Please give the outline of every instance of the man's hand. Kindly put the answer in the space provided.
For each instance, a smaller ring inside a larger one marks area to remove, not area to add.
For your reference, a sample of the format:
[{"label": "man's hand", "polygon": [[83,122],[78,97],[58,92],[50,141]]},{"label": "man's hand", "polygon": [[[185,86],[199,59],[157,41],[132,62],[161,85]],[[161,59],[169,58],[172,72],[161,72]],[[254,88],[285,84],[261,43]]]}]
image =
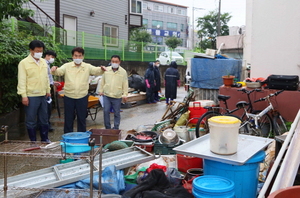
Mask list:
[{"label": "man's hand", "polygon": [[51,68],[51,72],[57,71],[55,70],[59,67],[55,66],[52,66]]},{"label": "man's hand", "polygon": [[105,94],[103,93],[99,93],[100,96],[103,96]]},{"label": "man's hand", "polygon": [[56,81],[54,81],[54,86],[57,86],[55,87],[60,86],[61,86],[61,83],[60,83]]},{"label": "man's hand", "polygon": [[102,71],[107,71],[106,67],[104,66],[100,66]]},{"label": "man's hand", "polygon": [[46,98],[51,97],[51,93],[46,93]]},{"label": "man's hand", "polygon": [[28,106],[29,104],[29,102],[28,97],[23,97],[22,99],[22,103],[24,106]]},{"label": "man's hand", "polygon": [[127,97],[125,96],[122,97],[122,102],[126,103],[127,101]]}]

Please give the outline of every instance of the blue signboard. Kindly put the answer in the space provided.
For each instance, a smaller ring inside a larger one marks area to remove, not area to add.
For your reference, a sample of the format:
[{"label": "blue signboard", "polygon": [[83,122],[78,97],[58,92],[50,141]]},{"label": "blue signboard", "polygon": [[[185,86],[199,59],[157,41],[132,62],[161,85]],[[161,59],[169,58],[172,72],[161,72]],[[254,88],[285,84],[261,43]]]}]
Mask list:
[{"label": "blue signboard", "polygon": [[148,30],[147,28],[147,32],[152,35],[159,36],[167,37],[171,37],[176,36],[174,37],[180,38],[180,32],[175,31],[163,30],[157,29],[153,29],[149,28]]}]

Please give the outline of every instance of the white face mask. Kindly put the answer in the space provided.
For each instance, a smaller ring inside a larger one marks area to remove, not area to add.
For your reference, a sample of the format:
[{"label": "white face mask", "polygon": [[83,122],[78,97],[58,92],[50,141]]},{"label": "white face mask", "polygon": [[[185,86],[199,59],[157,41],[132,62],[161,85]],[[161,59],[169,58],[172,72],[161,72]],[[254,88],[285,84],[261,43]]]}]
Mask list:
[{"label": "white face mask", "polygon": [[74,63],[78,65],[82,63],[83,59],[73,59]]},{"label": "white face mask", "polygon": [[112,68],[114,68],[115,69],[119,67],[119,64],[115,63],[113,63],[111,64]]},{"label": "white face mask", "polygon": [[33,57],[37,59],[40,59],[42,57],[43,53],[37,53],[35,52]]},{"label": "white face mask", "polygon": [[159,64],[155,65],[158,67],[161,65]]},{"label": "white face mask", "polygon": [[50,58],[48,62],[51,64],[56,60],[54,58]]}]

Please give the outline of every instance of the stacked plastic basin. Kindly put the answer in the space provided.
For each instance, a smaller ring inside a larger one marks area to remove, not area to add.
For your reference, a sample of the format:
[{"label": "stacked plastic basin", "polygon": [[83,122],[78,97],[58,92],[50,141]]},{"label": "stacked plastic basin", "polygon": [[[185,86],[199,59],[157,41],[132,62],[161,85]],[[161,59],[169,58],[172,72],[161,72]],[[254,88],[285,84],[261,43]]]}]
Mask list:
[{"label": "stacked plastic basin", "polygon": [[192,192],[195,198],[235,198],[234,183],[233,181],[224,177],[213,175],[209,175],[205,176],[202,176],[198,177],[193,180],[193,187]]},{"label": "stacked plastic basin", "polygon": [[255,198],[257,195],[257,191],[259,172],[259,164],[264,161],[265,157],[265,151],[260,151],[242,165],[237,165],[229,164],[212,160],[204,159],[204,175],[215,175],[223,177],[229,179],[234,182],[235,187],[234,188],[236,198]]}]

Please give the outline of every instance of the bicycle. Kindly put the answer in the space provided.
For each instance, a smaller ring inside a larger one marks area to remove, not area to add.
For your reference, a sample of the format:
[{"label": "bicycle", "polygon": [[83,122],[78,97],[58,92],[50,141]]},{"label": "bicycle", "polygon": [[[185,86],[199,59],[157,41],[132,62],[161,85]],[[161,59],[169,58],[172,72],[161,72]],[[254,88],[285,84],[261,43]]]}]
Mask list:
[{"label": "bicycle", "polygon": [[[270,137],[276,135],[280,135],[287,131],[288,130],[286,124],[285,125],[285,120],[280,114],[274,107],[271,100],[269,99],[271,98],[278,95],[284,91],[285,90],[281,90],[274,93],[268,95],[253,102],[255,103],[261,101],[267,101],[269,105],[264,109],[261,111],[256,112],[258,113],[250,113],[245,111],[245,113],[247,117],[247,119],[245,119],[241,125],[240,132],[245,134],[252,135],[267,137]],[[272,118],[268,113],[270,112],[272,116]],[[243,130],[245,131],[241,131],[241,129]]]},{"label": "bicycle", "polygon": [[[250,94],[254,92],[261,92],[261,89],[254,89],[250,90],[250,91],[243,88],[242,89],[238,89],[237,91],[241,91],[247,94],[248,102],[248,103],[244,101],[240,101],[236,103],[236,108],[232,110],[231,111],[228,107],[227,101],[230,97],[231,96],[219,95],[218,96],[218,100],[223,102],[225,106],[225,108],[219,107],[204,107],[209,110],[201,116],[198,121],[196,125],[196,130],[195,130],[197,138],[206,134],[209,133],[208,119],[214,116],[232,116],[238,118],[241,122],[245,119],[246,115],[245,113],[240,117],[231,114],[233,113],[240,109],[244,109],[247,112],[253,112],[253,106],[250,98]],[[220,110],[224,110],[222,111],[220,113]]]}]

